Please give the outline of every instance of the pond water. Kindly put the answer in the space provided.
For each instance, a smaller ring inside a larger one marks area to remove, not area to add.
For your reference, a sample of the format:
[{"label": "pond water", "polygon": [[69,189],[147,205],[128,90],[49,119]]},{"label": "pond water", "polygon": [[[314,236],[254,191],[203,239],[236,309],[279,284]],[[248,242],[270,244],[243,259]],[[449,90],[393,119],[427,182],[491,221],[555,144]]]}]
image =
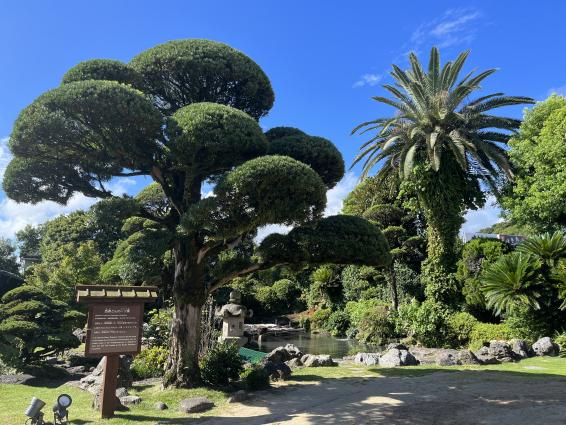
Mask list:
[{"label": "pond water", "polygon": [[327,334],[292,333],[287,336],[279,336],[263,335],[259,351],[268,352],[279,346],[283,346],[287,344],[295,344],[303,353],[314,354],[328,354],[335,358],[341,358],[348,355],[352,355],[358,352],[374,352],[381,351],[379,346],[364,344],[354,340],[337,338]]}]

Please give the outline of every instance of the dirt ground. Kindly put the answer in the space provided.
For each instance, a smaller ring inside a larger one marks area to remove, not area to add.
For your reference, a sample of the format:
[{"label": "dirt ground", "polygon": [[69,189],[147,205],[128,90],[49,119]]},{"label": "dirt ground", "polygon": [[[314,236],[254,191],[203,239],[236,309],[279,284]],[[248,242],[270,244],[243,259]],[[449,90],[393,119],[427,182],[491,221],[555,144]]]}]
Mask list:
[{"label": "dirt ground", "polygon": [[439,372],[416,377],[375,377],[323,379],[305,376],[302,382],[282,385],[268,392],[259,393],[248,402],[231,404],[219,415],[199,422],[207,425],[310,424],[325,425],[360,424],[456,424],[460,425],[475,424],[517,425],[524,424],[566,424],[566,379],[551,374],[545,377],[492,371],[458,371],[454,372]]}]

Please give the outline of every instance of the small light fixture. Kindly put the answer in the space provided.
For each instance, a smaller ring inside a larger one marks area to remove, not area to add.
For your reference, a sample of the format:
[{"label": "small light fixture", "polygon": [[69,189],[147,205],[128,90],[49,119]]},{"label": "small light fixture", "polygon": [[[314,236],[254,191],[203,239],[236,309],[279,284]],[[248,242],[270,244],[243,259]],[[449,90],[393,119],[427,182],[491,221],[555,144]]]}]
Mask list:
[{"label": "small light fixture", "polygon": [[35,397],[32,397],[30,404],[24,413],[28,418],[25,424],[34,425],[44,425],[45,423],[43,420],[44,413],[40,410],[45,406],[45,402]]},{"label": "small light fixture", "polygon": [[72,398],[67,394],[62,394],[58,396],[56,404],[53,406],[54,418],[54,424],[56,425],[65,424],[69,423],[68,418],[68,408],[72,403]]}]

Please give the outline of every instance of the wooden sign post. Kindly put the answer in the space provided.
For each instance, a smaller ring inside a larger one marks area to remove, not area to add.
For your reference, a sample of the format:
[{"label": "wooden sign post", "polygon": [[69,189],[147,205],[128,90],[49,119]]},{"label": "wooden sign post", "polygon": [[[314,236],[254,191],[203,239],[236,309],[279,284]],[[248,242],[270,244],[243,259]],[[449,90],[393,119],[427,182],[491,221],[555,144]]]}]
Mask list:
[{"label": "wooden sign post", "polygon": [[81,285],[76,287],[77,291],[77,301],[88,304],[88,316],[85,355],[89,357],[96,357],[105,356],[103,375],[100,398],[101,418],[110,418],[114,416],[114,412],[118,405],[115,393],[116,389],[119,365],[119,356],[125,354],[134,355],[139,353],[141,349],[142,328],[144,303],[155,301],[157,297],[157,287],[137,287],[115,286]]}]

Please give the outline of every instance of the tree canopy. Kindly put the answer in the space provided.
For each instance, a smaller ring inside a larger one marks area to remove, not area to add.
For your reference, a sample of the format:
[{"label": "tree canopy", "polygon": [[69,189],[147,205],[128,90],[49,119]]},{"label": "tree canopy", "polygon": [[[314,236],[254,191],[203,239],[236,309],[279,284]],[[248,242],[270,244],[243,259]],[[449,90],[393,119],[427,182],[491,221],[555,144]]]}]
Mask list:
[{"label": "tree canopy", "polygon": [[510,212],[511,218],[519,224],[532,226],[539,231],[555,230],[566,227],[566,145],[565,141],[566,127],[566,99],[557,95],[553,95],[546,100],[538,103],[531,109],[525,111],[524,118],[518,134],[511,139],[509,155],[516,169],[516,178],[508,196],[504,200],[504,205]]}]

